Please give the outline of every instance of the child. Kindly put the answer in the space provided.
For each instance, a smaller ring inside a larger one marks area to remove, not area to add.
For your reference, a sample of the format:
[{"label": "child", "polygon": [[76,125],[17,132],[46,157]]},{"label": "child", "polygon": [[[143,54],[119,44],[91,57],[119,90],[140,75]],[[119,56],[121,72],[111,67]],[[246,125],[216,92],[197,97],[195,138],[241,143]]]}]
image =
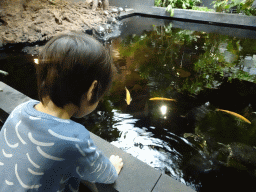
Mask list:
[{"label": "child", "polygon": [[112,79],[112,66],[110,56],[103,46],[97,41],[88,35],[72,32],[59,35],[51,39],[40,53],[37,71],[38,90],[40,102],[35,100],[31,100],[16,107],[12,112],[4,124],[0,133],[0,144],[1,148],[0,157],[0,192],[7,192],[38,191],[50,192],[57,191],[78,191],[80,181],[86,181],[110,184],[115,182],[123,165],[122,159],[117,156],[111,156],[110,160],[97,150],[93,142],[90,138],[89,131],[82,125],[70,120],[72,116],[80,118],[92,112],[97,106],[99,101],[109,89]]}]

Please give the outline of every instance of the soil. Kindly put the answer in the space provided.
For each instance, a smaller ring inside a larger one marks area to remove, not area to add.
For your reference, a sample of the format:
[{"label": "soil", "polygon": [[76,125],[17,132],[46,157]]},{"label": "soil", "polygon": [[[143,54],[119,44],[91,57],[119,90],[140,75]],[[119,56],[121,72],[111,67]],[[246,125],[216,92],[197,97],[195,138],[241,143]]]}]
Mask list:
[{"label": "soil", "polygon": [[63,0],[1,0],[0,7],[0,48],[7,44],[26,43],[33,43],[47,40],[59,33],[71,31],[78,31],[85,32],[86,30],[94,28],[99,25],[107,23],[108,19],[117,17],[117,13],[113,13],[109,11],[115,7],[109,7],[109,10],[104,11],[102,7],[98,7],[96,10],[92,10],[92,3],[87,3],[88,1],[75,3]]}]

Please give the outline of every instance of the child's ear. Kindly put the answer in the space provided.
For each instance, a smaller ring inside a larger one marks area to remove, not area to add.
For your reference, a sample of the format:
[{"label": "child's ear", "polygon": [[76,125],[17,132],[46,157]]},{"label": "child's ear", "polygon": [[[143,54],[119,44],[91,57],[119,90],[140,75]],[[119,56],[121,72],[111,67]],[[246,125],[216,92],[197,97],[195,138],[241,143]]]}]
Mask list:
[{"label": "child's ear", "polygon": [[96,81],[98,80],[94,80],[89,89],[87,93],[87,100],[90,101],[93,93],[94,92],[98,82]]}]

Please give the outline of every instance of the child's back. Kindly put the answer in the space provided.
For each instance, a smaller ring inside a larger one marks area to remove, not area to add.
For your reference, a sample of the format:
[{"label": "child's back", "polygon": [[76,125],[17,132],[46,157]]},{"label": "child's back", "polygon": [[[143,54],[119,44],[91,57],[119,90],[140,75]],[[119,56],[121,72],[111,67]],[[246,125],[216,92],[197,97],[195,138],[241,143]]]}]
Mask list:
[{"label": "child's back", "polygon": [[[78,105],[66,105],[74,102],[77,97],[79,98],[78,92],[72,99],[72,94],[62,95],[55,94],[68,90],[68,85],[64,84],[58,84],[61,78],[70,78],[70,76],[61,76],[61,72],[65,71],[65,62],[62,62],[63,68],[59,69],[55,66],[59,74],[54,74],[55,80],[51,79],[51,85],[60,87],[65,86],[60,90],[49,86],[49,72],[54,68],[54,64],[48,63],[47,72],[43,75],[45,67],[42,67],[38,74],[42,79],[38,81],[39,87],[39,95],[41,99],[50,96],[50,101],[60,99],[58,105],[54,105],[57,110],[51,111],[48,104],[42,104],[42,101],[31,100],[18,106],[10,115],[6,121],[0,133],[0,144],[1,148],[0,159],[0,192],[45,191],[64,191],[65,186],[69,191],[76,191],[79,187],[80,180],[86,180],[91,182],[108,183],[113,183],[117,178],[118,174],[115,167],[102,153],[98,151],[90,138],[89,132],[81,125],[69,119],[72,115],[83,114],[87,114],[96,108],[90,109],[90,107],[84,109],[79,105],[86,102],[77,102]],[[97,92],[84,91],[84,93],[93,93],[89,97],[91,102],[93,96],[97,96],[93,103],[97,103],[99,99],[109,87],[110,81],[104,85],[103,81],[112,73],[102,75],[104,79],[97,78],[96,82],[89,79],[89,89],[93,82],[98,85]],[[60,37],[48,42],[48,48],[60,39]],[[88,44],[96,42],[85,35],[85,41],[88,40]],[[83,35],[71,33],[74,38],[78,37],[83,40]],[[72,60],[71,56],[65,54],[66,60]],[[80,98],[88,98],[84,95],[81,91]],[[43,52],[42,60],[47,59]],[[45,106],[45,108],[36,107],[36,106]],[[82,78],[80,86],[84,83]],[[72,63],[76,68],[76,62]],[[90,106],[87,102],[84,106]],[[75,92],[80,90],[72,89]],[[97,42],[95,46],[100,46]],[[67,101],[65,101],[65,97],[68,97]],[[96,76],[91,78],[94,80]],[[74,81],[78,82],[76,78]],[[79,65],[82,65],[80,61]],[[79,73],[77,78],[79,79]]]}]

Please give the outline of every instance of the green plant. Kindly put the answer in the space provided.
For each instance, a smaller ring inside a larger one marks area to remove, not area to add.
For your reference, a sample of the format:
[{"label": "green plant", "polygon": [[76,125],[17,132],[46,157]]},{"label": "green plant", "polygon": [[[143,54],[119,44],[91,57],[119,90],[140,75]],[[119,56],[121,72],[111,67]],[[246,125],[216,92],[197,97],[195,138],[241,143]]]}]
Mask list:
[{"label": "green plant", "polygon": [[161,7],[162,0],[155,0],[155,6],[160,7]]},{"label": "green plant", "polygon": [[234,7],[236,7],[237,11],[237,13],[242,13],[249,16],[256,16],[256,10],[253,6],[252,8],[253,0],[243,0],[241,3],[241,0],[229,0],[231,1],[225,0],[215,0],[217,1],[213,1],[212,3],[217,12],[230,12],[230,9]]},{"label": "green plant", "polygon": [[173,16],[174,12],[173,8],[191,9],[193,9],[191,8],[201,2],[200,0],[155,0],[155,6],[163,7],[167,7],[166,10],[166,11],[170,13],[170,16]]},{"label": "green plant", "polygon": [[224,11],[226,6],[227,6],[228,2],[227,0],[222,1],[224,0],[215,0],[217,1],[212,1],[212,3],[211,3],[214,7],[216,11],[216,12],[220,12]]}]

